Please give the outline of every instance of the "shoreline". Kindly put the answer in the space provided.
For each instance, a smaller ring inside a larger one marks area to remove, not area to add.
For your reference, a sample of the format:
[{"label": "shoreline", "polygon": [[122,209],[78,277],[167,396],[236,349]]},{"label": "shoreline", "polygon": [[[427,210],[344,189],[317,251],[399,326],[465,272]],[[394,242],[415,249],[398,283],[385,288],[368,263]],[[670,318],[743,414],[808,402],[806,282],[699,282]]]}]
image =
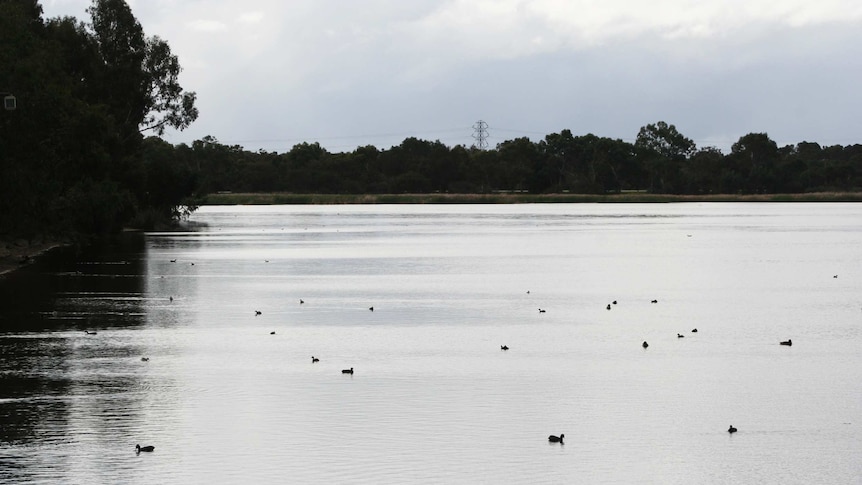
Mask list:
[{"label": "shoreline", "polygon": [[641,192],[628,192],[618,194],[535,194],[513,193],[473,194],[451,194],[445,193],[423,194],[308,194],[286,193],[222,193],[210,194],[203,197],[200,205],[337,205],[360,204],[510,204],[533,203],[674,203],[697,202],[862,202],[862,192],[826,192],[795,194],[742,194],[687,195],[652,194]]},{"label": "shoreline", "polygon": [[70,243],[55,241],[45,241],[34,243],[29,243],[21,241],[6,241],[0,243],[0,281],[12,273],[28,266],[51,251],[64,247],[68,247]]}]

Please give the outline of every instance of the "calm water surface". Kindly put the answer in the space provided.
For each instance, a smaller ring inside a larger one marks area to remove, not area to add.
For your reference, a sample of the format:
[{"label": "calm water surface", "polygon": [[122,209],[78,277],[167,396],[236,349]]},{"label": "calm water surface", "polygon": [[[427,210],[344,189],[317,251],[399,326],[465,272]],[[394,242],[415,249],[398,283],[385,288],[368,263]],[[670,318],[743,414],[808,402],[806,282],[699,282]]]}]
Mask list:
[{"label": "calm water surface", "polygon": [[[187,231],[148,234],[72,255],[59,255],[6,279],[0,287],[0,482],[8,483],[862,483],[862,204],[740,204],[204,207],[192,217]],[[137,443],[156,446],[154,453],[134,454]],[[548,443],[547,435],[565,433],[565,445]]]}]

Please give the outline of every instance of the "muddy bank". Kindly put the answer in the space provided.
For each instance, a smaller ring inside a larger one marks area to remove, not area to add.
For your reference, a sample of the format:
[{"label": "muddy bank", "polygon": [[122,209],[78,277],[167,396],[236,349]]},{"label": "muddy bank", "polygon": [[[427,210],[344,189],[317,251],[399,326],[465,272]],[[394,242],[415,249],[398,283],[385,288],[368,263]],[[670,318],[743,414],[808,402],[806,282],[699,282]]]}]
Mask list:
[{"label": "muddy bank", "polygon": [[33,241],[17,240],[8,241],[4,240],[0,240],[0,278],[15,270],[30,264],[36,261],[36,259],[55,249],[69,246],[71,242],[51,239],[41,239]]}]

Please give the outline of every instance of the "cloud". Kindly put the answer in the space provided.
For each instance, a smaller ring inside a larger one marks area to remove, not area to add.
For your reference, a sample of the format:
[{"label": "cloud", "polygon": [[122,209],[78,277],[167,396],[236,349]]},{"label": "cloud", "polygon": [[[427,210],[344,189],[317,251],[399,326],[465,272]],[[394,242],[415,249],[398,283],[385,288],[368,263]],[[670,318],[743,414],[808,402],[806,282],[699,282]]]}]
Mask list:
[{"label": "cloud", "polygon": [[188,23],[189,28],[195,31],[204,32],[221,32],[227,30],[227,26],[223,23],[219,21],[213,20],[197,19],[199,20],[194,20]]},{"label": "cloud", "polygon": [[[490,124],[494,143],[511,137],[564,130],[633,139],[640,126],[663,119],[700,144],[726,146],[744,133],[765,131],[781,142],[828,139],[835,143],[857,142],[862,96],[852,84],[862,73],[862,3],[857,0],[658,0],[366,0],[345,2],[340,0],[136,0],[132,6],[147,34],[166,38],[184,68],[180,82],[197,93],[201,116],[188,132],[172,135],[172,143],[212,135],[225,142],[241,140],[286,140],[265,148],[283,150],[302,140],[325,139],[327,146],[350,149],[361,144],[400,143],[406,131],[452,143],[471,143],[471,124],[481,117]],[[55,0],[45,2],[46,17],[70,13],[84,19],[89,0]]]}]

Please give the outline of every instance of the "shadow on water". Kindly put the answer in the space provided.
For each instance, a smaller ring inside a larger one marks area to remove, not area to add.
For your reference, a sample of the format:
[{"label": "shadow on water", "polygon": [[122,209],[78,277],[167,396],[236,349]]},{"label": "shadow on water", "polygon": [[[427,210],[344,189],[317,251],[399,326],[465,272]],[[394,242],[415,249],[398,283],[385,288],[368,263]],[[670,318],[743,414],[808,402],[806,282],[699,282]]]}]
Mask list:
[{"label": "shadow on water", "polygon": [[[89,428],[90,432],[98,434],[102,428],[112,429],[110,422],[113,418],[135,421],[134,413],[140,394],[124,392],[138,387],[136,374],[132,370],[115,367],[105,369],[106,362],[114,362],[119,357],[135,357],[141,352],[127,342],[110,337],[116,330],[139,325],[143,322],[142,292],[144,285],[144,236],[131,234],[84,248],[65,248],[53,251],[34,263],[0,279],[0,422],[0,482],[28,481],[45,457],[45,447],[73,443],[77,439],[71,429]],[[61,463],[69,457],[60,455],[51,458]],[[116,416],[113,409],[124,409],[122,416]]]}]

